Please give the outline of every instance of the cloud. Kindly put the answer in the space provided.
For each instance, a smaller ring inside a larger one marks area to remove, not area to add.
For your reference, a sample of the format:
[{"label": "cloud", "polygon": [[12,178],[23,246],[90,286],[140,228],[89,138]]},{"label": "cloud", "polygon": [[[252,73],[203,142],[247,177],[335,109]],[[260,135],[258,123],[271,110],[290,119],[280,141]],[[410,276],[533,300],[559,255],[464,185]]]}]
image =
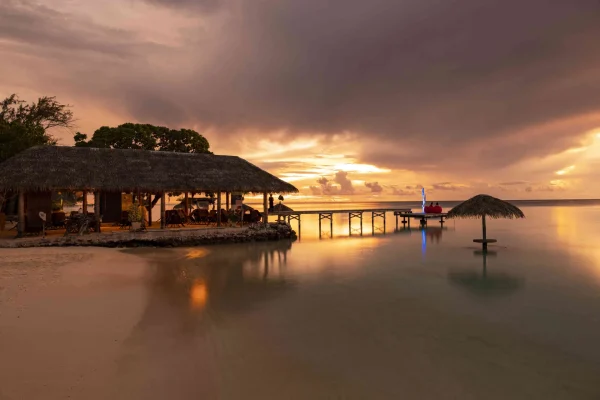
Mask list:
[{"label": "cloud", "polygon": [[337,171],[332,180],[331,180],[326,177],[322,177],[317,180],[318,186],[310,186],[309,189],[313,195],[324,195],[328,196],[335,195],[351,195],[356,193],[351,180],[348,177],[348,173],[344,171]]},{"label": "cloud", "polygon": [[372,193],[380,193],[383,191],[383,187],[377,182],[365,182],[365,186],[370,189]]},{"label": "cloud", "polygon": [[224,2],[223,0],[142,0],[149,4],[165,7],[177,9],[187,12],[191,11],[213,12],[219,8]]},{"label": "cloud", "polygon": [[340,189],[339,193],[342,194],[348,195],[350,194],[354,194],[355,191],[352,182],[348,177],[348,173],[344,171],[338,171],[335,175],[334,180],[336,183],[340,185]]},{"label": "cloud", "polygon": [[456,184],[449,182],[444,182],[440,183],[435,183],[432,185],[432,189],[436,190],[445,191],[455,191],[464,189],[468,187],[467,185]]},{"label": "cloud", "polygon": [[498,184],[501,186],[517,186],[529,184],[528,183],[527,181],[510,181],[508,182],[502,182]]},{"label": "cloud", "polygon": [[[120,118],[212,132],[210,138],[226,146],[243,136],[249,140],[275,136],[281,141],[314,135],[351,138],[355,146],[349,152],[361,163],[382,167],[448,175],[436,179],[461,181],[507,168],[524,160],[539,159],[580,144],[585,131],[600,126],[600,107],[596,99],[600,88],[600,52],[596,51],[600,25],[597,0],[563,1],[531,0],[519,3],[500,0],[464,0],[459,3],[428,0],[301,0],[172,0],[102,1],[102,7],[92,0],[42,2],[7,0],[0,2],[0,58],[11,61],[0,65],[0,92],[32,87],[43,94],[64,94],[90,131],[104,124],[106,115],[117,114]],[[333,180],[343,192],[354,193],[351,182]],[[135,19],[121,17],[135,14]]]},{"label": "cloud", "polygon": [[406,189],[398,188],[397,185],[390,185],[392,186],[388,186],[392,189],[392,195],[403,196],[414,195],[418,193],[418,190],[413,189],[411,186],[406,186]]}]

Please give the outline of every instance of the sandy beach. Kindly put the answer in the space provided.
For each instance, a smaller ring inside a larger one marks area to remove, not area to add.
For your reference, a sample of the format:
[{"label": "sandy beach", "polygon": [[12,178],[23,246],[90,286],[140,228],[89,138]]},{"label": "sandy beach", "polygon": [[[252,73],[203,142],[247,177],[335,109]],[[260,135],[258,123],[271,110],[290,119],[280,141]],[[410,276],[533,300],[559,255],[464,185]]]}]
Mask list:
[{"label": "sandy beach", "polygon": [[[143,249],[132,251],[109,249],[40,249],[2,250],[0,273],[0,399],[107,399],[198,399],[318,399],[322,398],[375,399],[399,398],[414,399],[592,399],[600,398],[600,364],[547,343],[539,343],[509,327],[444,309],[432,298],[427,299],[376,277],[366,279],[351,275],[331,280],[340,267],[326,260],[308,271],[296,268],[297,248],[312,253],[318,244],[290,244],[288,249],[277,243],[188,249]],[[371,244],[356,247],[366,251]]]}]

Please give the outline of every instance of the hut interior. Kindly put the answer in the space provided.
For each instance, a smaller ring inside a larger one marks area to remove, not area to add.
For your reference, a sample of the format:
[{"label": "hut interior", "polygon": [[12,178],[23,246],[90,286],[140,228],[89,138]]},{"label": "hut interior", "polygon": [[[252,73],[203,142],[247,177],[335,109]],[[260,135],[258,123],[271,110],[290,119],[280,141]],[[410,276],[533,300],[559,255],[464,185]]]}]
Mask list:
[{"label": "hut interior", "polygon": [[25,208],[26,212],[25,217],[25,232],[38,232],[43,230],[44,222],[39,215],[40,211],[45,213],[47,219],[51,217],[52,209],[52,193],[48,191],[46,192],[30,192],[25,195]]},{"label": "hut interior", "polygon": [[108,223],[116,223],[120,222],[121,218],[122,210],[122,194],[115,192],[102,192],[100,196],[100,213],[102,216],[102,221]]}]

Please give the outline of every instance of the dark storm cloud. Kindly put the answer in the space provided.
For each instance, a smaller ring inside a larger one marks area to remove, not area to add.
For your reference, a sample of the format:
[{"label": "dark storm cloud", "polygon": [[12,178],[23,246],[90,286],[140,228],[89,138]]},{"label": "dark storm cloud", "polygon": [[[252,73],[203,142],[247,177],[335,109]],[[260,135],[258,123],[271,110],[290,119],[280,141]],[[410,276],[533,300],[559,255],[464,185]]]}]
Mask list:
[{"label": "dark storm cloud", "polygon": [[[536,0],[521,3],[494,1],[435,2],[431,1],[334,1],[325,3],[320,0],[243,2],[243,13],[229,28],[216,54],[229,62],[209,68],[213,81],[199,84],[198,91],[230,87],[237,100],[216,110],[205,107],[220,123],[234,127],[254,126],[263,129],[287,128],[299,131],[318,131],[337,132],[345,130],[371,133],[392,140],[400,138],[421,140],[426,134],[439,144],[458,146],[469,141],[500,137],[513,130],[547,121],[596,110],[599,78],[589,67],[598,63],[600,55],[596,50],[596,38],[600,32],[597,1],[552,2]],[[560,138],[546,137],[547,147]]]},{"label": "dark storm cloud", "polygon": [[149,43],[139,42],[131,32],[99,26],[88,20],[77,18],[34,2],[29,1],[3,0],[0,4],[0,38],[20,45],[31,46],[37,49],[31,53],[40,56],[64,56],[68,54],[72,55],[76,52],[93,53],[99,53],[118,58],[131,57],[137,52],[145,51],[160,50],[161,46]]},{"label": "dark storm cloud", "polygon": [[[543,128],[544,124],[598,111],[600,100],[600,54],[597,43],[600,36],[600,16],[597,0],[507,2],[503,0],[465,0],[458,2],[427,0],[269,0],[255,1],[233,0],[144,0],[149,3],[175,8],[191,19],[198,17],[198,28],[187,27],[181,43],[169,49],[138,40],[128,32],[99,27],[31,3],[6,0],[0,4],[0,37],[28,44],[102,53],[114,58],[136,55],[124,69],[112,70],[105,91],[113,90],[109,98],[138,120],[171,121],[215,128],[219,135],[234,135],[237,130],[286,131],[288,135],[311,133],[336,134],[353,131],[362,142],[370,141],[376,146],[357,149],[363,161],[401,168],[440,169],[498,168],[529,157],[540,157],[578,144],[582,131],[595,127],[590,121],[556,130]],[[93,82],[104,77],[91,73],[87,79]],[[108,60],[94,60],[97,71]],[[75,68],[65,62],[65,75]],[[225,12],[207,13],[218,8]]]},{"label": "dark storm cloud", "polygon": [[221,4],[223,0],[142,0],[149,4],[165,7],[183,10],[184,11],[195,10],[199,10],[205,12],[211,12],[216,10]]}]

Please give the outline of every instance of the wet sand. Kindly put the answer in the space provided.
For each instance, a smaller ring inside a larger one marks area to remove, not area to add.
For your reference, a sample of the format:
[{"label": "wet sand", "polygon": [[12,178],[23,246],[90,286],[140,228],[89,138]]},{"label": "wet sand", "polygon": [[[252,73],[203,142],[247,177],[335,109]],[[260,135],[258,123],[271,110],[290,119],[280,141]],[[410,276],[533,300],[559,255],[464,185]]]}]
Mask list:
[{"label": "wet sand", "polygon": [[551,345],[539,343],[503,325],[487,322],[474,315],[451,313],[432,300],[401,290],[382,279],[361,281],[351,276],[321,279],[332,270],[325,267],[308,275],[286,268],[285,257],[306,258],[307,253],[293,254],[281,243],[186,249],[125,251],[113,249],[50,249],[0,250],[0,399],[309,399],[600,399],[600,364]]}]

